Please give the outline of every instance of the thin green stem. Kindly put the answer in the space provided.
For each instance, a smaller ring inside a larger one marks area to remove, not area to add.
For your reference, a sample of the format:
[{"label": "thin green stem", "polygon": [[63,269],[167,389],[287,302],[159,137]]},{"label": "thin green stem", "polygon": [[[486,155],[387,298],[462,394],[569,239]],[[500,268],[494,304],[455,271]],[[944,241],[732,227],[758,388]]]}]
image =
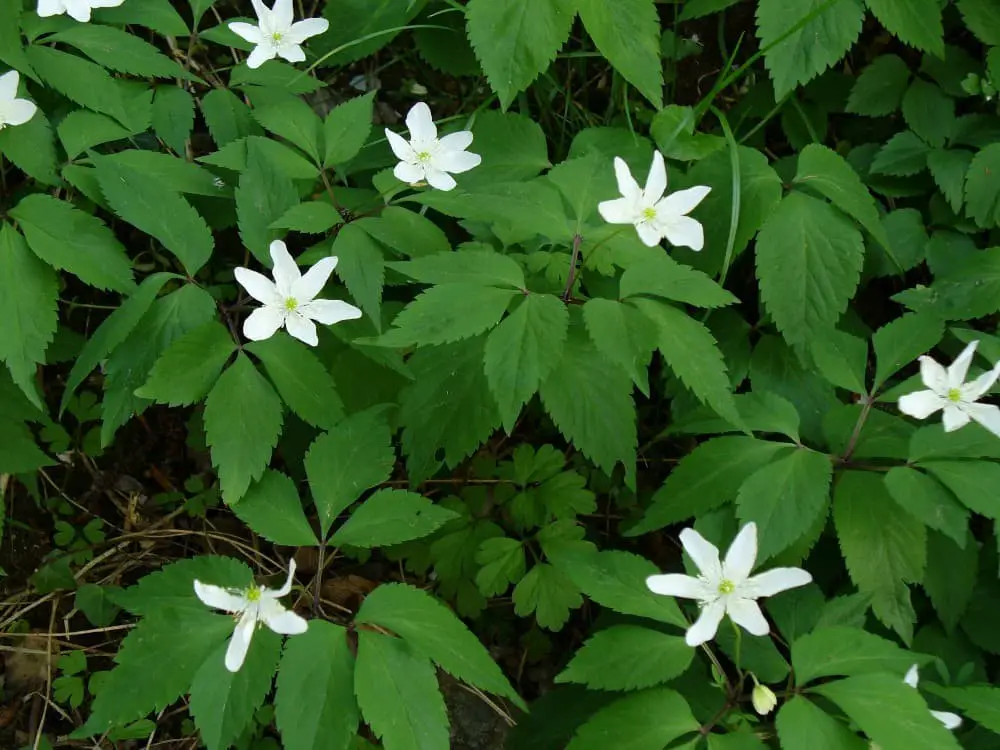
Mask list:
[{"label": "thin green stem", "polygon": [[720,110],[713,106],[711,109],[720,122],[730,152],[732,193],[730,224],[724,259],[718,282],[720,286],[724,285],[733,256],[741,209],[741,166],[739,156],[738,145],[725,115]]}]

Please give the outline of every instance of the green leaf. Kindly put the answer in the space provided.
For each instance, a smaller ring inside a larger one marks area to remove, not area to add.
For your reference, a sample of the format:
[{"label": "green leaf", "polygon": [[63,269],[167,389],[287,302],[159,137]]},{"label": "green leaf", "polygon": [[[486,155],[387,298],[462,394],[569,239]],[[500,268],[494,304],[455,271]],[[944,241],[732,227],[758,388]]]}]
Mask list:
[{"label": "green leaf", "polygon": [[848,162],[835,151],[819,144],[810,144],[800,153],[795,182],[810,187],[829,199],[839,208],[861,224],[891,256],[892,250],[888,236],[881,222],[876,202]]},{"label": "green leaf", "polygon": [[419,494],[405,490],[383,489],[375,492],[353,511],[350,517],[330,538],[333,544],[365,548],[388,546],[426,537],[448,522],[458,517],[454,512],[439,506]]},{"label": "green leaf", "polygon": [[819,373],[831,384],[857,394],[868,394],[865,382],[867,368],[868,346],[866,341],[836,329],[831,329],[811,342],[810,350]]},{"label": "green leaf", "polygon": [[793,192],[782,201],[759,232],[756,249],[757,275],[765,305],[785,339],[794,346],[805,347],[812,340],[834,326],[855,292],[864,260],[863,239],[851,222],[825,203],[801,193]]},{"label": "green leaf", "polygon": [[910,77],[909,67],[901,58],[893,54],[881,54],[869,66],[865,68],[855,82],[847,103],[847,112],[876,117],[888,115],[896,111],[901,105]]},{"label": "green leaf", "polygon": [[[497,182],[517,181],[533,178],[550,165],[546,138],[541,126],[529,117],[522,114],[492,110],[487,110],[478,114],[473,125],[474,143],[472,150],[482,157],[483,163],[474,170],[462,176],[463,186],[471,187]],[[596,210],[596,202],[592,210]]]},{"label": "green leaf", "polygon": [[815,691],[837,704],[872,740],[886,750],[960,750],[960,746],[952,734],[931,714],[918,691],[912,689],[895,675],[881,674],[864,674],[816,687]]},{"label": "green leaf", "polygon": [[908,642],[912,636],[912,623],[915,618],[906,584],[922,580],[926,560],[926,527],[916,517],[900,514],[878,474],[858,471],[845,471],[839,478],[834,490],[833,516],[840,544],[850,576],[861,592],[872,596],[872,605],[876,616]]},{"label": "green leaf", "polygon": [[446,750],[449,746],[449,727],[445,704],[438,685],[434,667],[426,657],[417,654],[401,640],[361,629],[358,633],[358,649],[355,667],[354,690],[364,718],[375,734],[389,750]]},{"label": "green leaf", "polygon": [[324,60],[324,67],[339,66],[369,56],[392,41],[424,7],[424,0],[380,0],[374,4],[369,0],[340,0],[337,5],[324,7],[323,14],[331,22],[328,31],[310,40],[310,50],[320,56],[341,49]]},{"label": "green leaf", "polygon": [[898,505],[931,528],[936,529],[952,538],[959,546],[964,546],[967,534],[969,514],[941,484],[931,477],[913,468],[906,466],[897,466],[890,469],[884,478],[887,489]]},{"label": "green leaf", "polygon": [[378,410],[370,410],[349,416],[313,442],[305,457],[305,468],[320,520],[321,534],[325,537],[338,515],[359,498],[362,492],[385,481],[390,477],[395,461],[390,432],[384,418]]},{"label": "green leaf", "polygon": [[979,550],[969,531],[965,530],[965,534],[959,545],[943,534],[931,531],[928,535],[928,562],[923,581],[923,586],[929,597],[940,620],[949,633],[953,632],[962,620],[974,596],[979,565]]},{"label": "green leaf", "polygon": [[[765,54],[765,64],[774,83],[776,100],[781,100],[798,85],[805,84],[834,64],[848,51],[860,34],[864,17],[864,9],[859,0],[842,0],[831,4],[821,0],[761,0],[757,10],[757,35],[763,48],[768,50]],[[780,42],[790,29],[807,18],[811,19],[799,29]]]},{"label": "green leaf", "polygon": [[937,149],[928,154],[928,167],[936,184],[947,200],[952,210],[956,212],[960,211],[964,201],[964,188],[967,174],[973,160],[973,153],[963,149]]},{"label": "green leaf", "polygon": [[466,11],[468,37],[493,90],[498,94],[502,108],[506,110],[518,93],[522,91],[547,69],[570,34],[576,8],[567,0],[471,0]]},{"label": "green leaf", "polygon": [[515,584],[526,574],[525,555],[523,543],[507,537],[499,537],[483,540],[475,556],[476,563],[481,566],[476,575],[476,584],[483,596],[489,597],[503,595],[511,584]]},{"label": "green leaf", "polygon": [[580,0],[577,4],[577,9],[585,27],[601,54],[613,65],[616,70],[658,109],[662,107],[663,76],[660,55],[660,23],[654,0],[626,0],[610,5],[602,0]]},{"label": "green leaf", "polygon": [[713,14],[726,9],[736,4],[739,0],[686,0],[678,20],[683,21],[691,20]]},{"label": "green leaf", "polygon": [[821,677],[844,676],[885,672],[896,675],[900,678],[915,661],[914,654],[901,648],[891,641],[855,628],[837,626],[821,628],[799,638],[792,645],[791,655],[797,681],[801,685]]},{"label": "green leaf", "polygon": [[211,389],[236,347],[230,334],[217,320],[211,320],[173,341],[158,359],[149,374],[144,385],[134,392],[137,396],[173,406],[189,405],[201,401]]},{"label": "green leaf", "polygon": [[566,750],[606,750],[611,747],[621,750],[660,750],[682,735],[698,730],[699,726],[683,697],[672,689],[660,687],[632,694],[618,699],[601,709],[578,728]]},{"label": "green leaf", "polygon": [[275,229],[289,229],[300,232],[312,234],[324,234],[332,227],[342,224],[343,220],[339,212],[329,203],[322,201],[307,201],[293,206],[286,211],[280,218],[271,223],[270,228]]},{"label": "green leaf", "polygon": [[1000,464],[986,461],[924,461],[917,465],[928,471],[953,492],[958,499],[972,511],[994,519],[1000,518],[1000,499],[993,490],[1000,479]]},{"label": "green leaf", "polygon": [[383,337],[382,342],[391,346],[407,346],[415,344],[423,346],[444,344],[474,337],[496,326],[517,294],[516,291],[465,283],[454,283],[434,286],[420,294],[397,315],[393,322],[394,328]]},{"label": "green leaf", "polygon": [[[799,416],[795,406],[783,397],[767,391],[735,394],[734,399],[743,424],[748,429],[754,432],[773,433],[784,435],[799,443]],[[678,416],[662,435],[677,434],[721,434],[729,432],[738,432],[742,430],[719,417],[711,408],[702,406]]]},{"label": "green leaf", "polygon": [[620,279],[619,296],[624,299],[640,295],[648,295],[685,303],[700,307],[713,308],[726,306],[740,301],[702,272],[678,263],[664,253],[651,254],[648,258],[629,266]]},{"label": "green leaf", "polygon": [[124,124],[130,121],[120,88],[113,78],[100,66],[75,55],[41,45],[32,45],[25,50],[32,66],[45,83],[72,101],[94,111],[113,117]]},{"label": "green leaf", "polygon": [[980,425],[973,422],[960,430],[951,432],[944,432],[941,425],[928,425],[917,430],[912,434],[909,459],[914,462],[937,458],[993,458],[1000,459],[1000,447],[995,436]]},{"label": "green leaf", "polygon": [[220,149],[235,141],[246,136],[255,135],[261,132],[251,116],[249,107],[238,97],[227,88],[213,88],[199,102],[205,122],[214,141]]},{"label": "green leaf", "polygon": [[271,241],[279,238],[279,233],[270,228],[272,223],[280,218],[291,208],[299,203],[297,192],[288,177],[273,166],[256,139],[247,142],[246,169],[241,173],[238,187],[235,193],[240,237],[246,246],[263,265],[270,267],[271,263],[268,250]]},{"label": "green leaf", "polygon": [[965,195],[967,206],[967,212],[975,221],[977,225],[985,229],[1000,225],[1000,186],[996,177],[1000,170],[1000,142],[988,146],[976,154],[969,167],[966,179]]},{"label": "green leaf", "polygon": [[[197,579],[228,588],[244,589],[253,582],[251,571],[245,564],[234,558],[218,556],[200,556],[183,559],[165,566],[159,570],[143,577],[138,583],[116,594],[114,602],[133,614],[154,620],[165,613],[175,613],[186,617],[207,614],[205,606],[195,594],[193,582]],[[230,618],[227,636],[232,631],[232,622]]]},{"label": "green leaf", "polygon": [[990,0],[957,0],[957,5],[962,14],[966,24],[983,43],[1000,47],[1000,20],[996,16],[996,8]]},{"label": "green leaf", "polygon": [[870,170],[873,175],[882,174],[900,177],[914,175],[924,170],[927,165],[927,157],[930,151],[930,147],[911,131],[907,130],[894,135],[889,141],[876,155],[871,164]]},{"label": "green leaf", "polygon": [[410,481],[418,482],[431,476],[442,460],[450,467],[455,467],[482,444],[501,423],[499,412],[484,372],[485,336],[443,346],[420,348],[407,362],[414,381],[400,393],[399,421],[403,428],[402,439]]},{"label": "green leaf", "polygon": [[[451,244],[443,230],[427,217],[399,206],[387,206],[377,218],[365,218],[354,223],[361,226],[365,232],[387,247],[406,257],[415,258],[451,251]],[[458,264],[458,259],[445,265]]]},{"label": "green leaf", "polygon": [[[268,94],[267,98],[260,96],[261,101],[252,111],[253,117],[267,130],[289,141],[304,151],[317,165],[321,163],[320,153],[323,123],[310,105],[300,98],[291,94],[278,93],[271,90],[265,90]],[[253,102],[257,103],[258,97],[254,96]]]},{"label": "green leaf", "polygon": [[98,288],[122,292],[133,292],[136,287],[132,277],[131,265],[124,248],[109,229],[99,219],[76,209],[70,204],[45,194],[33,194],[22,199],[10,213],[19,223],[30,248],[40,258],[53,267],[71,272],[85,282]]},{"label": "green leaf", "polygon": [[[538,390],[543,404],[561,433],[610,477],[619,462],[625,467],[626,485],[635,486],[635,454],[637,442],[634,405],[631,398],[632,384],[627,373],[604,356],[592,343],[580,326],[571,326],[562,358]],[[589,398],[581,399],[580,393],[587,393]]]},{"label": "green leaf", "polygon": [[643,519],[625,532],[627,536],[637,536],[707,512],[735,498],[743,482],[766,463],[774,460],[778,454],[794,447],[789,444],[765,441],[745,436],[724,436],[711,439],[701,444],[681,459],[668,476],[662,487],[655,493]]},{"label": "green leaf", "polygon": [[278,665],[281,648],[281,637],[267,628],[260,628],[255,634],[245,660],[240,670],[234,673],[226,669],[224,661],[227,644],[220,645],[196,673],[190,687],[190,712],[207,750],[228,750],[253,722],[255,714],[271,689],[273,676]]},{"label": "green leaf", "polygon": [[153,30],[164,36],[188,36],[189,32],[184,21],[168,0],[145,0],[140,3],[129,3],[116,7],[94,8],[93,20],[103,23],[109,23],[121,25],[140,25]]},{"label": "green leaf", "polygon": [[190,138],[194,127],[195,102],[191,94],[181,87],[164,85],[155,88],[152,113],[152,123],[155,134],[171,149],[178,154],[184,154],[186,144]]},{"label": "green leaf", "polygon": [[[955,101],[944,93],[937,85],[915,77],[903,98],[902,107],[904,118],[910,129],[926,142],[936,148],[942,148],[956,126]],[[919,2],[929,2],[936,6],[936,0],[919,0]]]},{"label": "green leaf", "polygon": [[575,232],[580,235],[588,234],[588,239],[593,239],[589,234],[588,224],[598,213],[597,207],[601,198],[615,193],[614,177],[607,158],[598,153],[590,153],[585,156],[565,161],[550,170],[545,177],[558,188],[567,202],[575,219]]},{"label": "green leaf", "polygon": [[275,701],[275,718],[285,746],[291,750],[351,750],[358,727],[359,711],[353,688],[355,668],[355,659],[349,643],[347,630],[343,626],[313,618],[306,633],[287,639],[278,674]]},{"label": "green leaf", "polygon": [[374,241],[368,233],[355,223],[351,222],[339,230],[330,253],[339,258],[336,273],[344,282],[348,290],[375,325],[377,330],[381,330],[381,307],[384,279],[384,255],[378,243]]},{"label": "green leaf", "polygon": [[211,450],[212,464],[217,468],[223,498],[229,505],[238,502],[252,483],[263,475],[282,429],[282,407],[278,396],[245,355],[240,353],[233,364],[222,374],[206,398],[204,416],[207,443]]},{"label": "green leaf", "polygon": [[560,631],[569,619],[571,611],[581,606],[583,599],[564,571],[548,563],[536,563],[515,587],[512,596],[515,614],[521,617],[526,617],[534,613],[538,624],[542,628],[554,631]]},{"label": "green leaf", "polygon": [[883,26],[905,43],[938,57],[945,57],[944,32],[941,19],[941,7],[936,0],[866,0],[867,5]]},{"label": "green leaf", "polygon": [[111,118],[88,110],[73,110],[57,125],[57,133],[67,155],[72,159],[94,146],[119,140],[128,137],[133,132]]},{"label": "green leaf", "polygon": [[363,96],[350,99],[331,110],[323,124],[323,132],[325,147],[325,153],[322,165],[325,169],[349,161],[357,155],[368,140],[372,125],[374,91]]},{"label": "green leaf", "polygon": [[387,266],[421,283],[428,284],[471,284],[509,288],[524,290],[526,286],[523,271],[515,261],[504,255],[488,250],[471,250],[454,252],[450,251],[423,256],[409,261],[386,263]]},{"label": "green leaf", "polygon": [[684,638],[633,625],[616,625],[596,633],[576,653],[566,668],[554,679],[558,683],[578,683],[587,685],[590,689],[629,691],[649,687],[669,681],[685,671],[693,659],[694,651],[685,643]]},{"label": "green leaf", "polygon": [[119,217],[158,240],[181,261],[189,275],[195,275],[211,257],[214,247],[212,234],[204,220],[179,194],[162,186],[159,182],[150,180],[146,174],[109,158],[98,158],[96,162],[97,178],[106,199]]},{"label": "green leaf", "polygon": [[881,327],[872,337],[877,361],[873,390],[877,390],[894,374],[917,359],[921,355],[933,349],[944,336],[944,327],[942,322],[933,315],[921,314],[907,314]]},{"label": "green leaf", "polygon": [[[251,69],[244,65],[231,69],[230,86],[243,88],[252,91],[252,86],[257,86],[282,90],[294,94],[307,94],[315,92],[326,85],[323,81],[303,73],[292,65],[273,58],[257,69]],[[223,25],[223,28],[242,44],[248,44]],[[201,37],[206,39],[206,33],[202,32]]]},{"label": "green leaf", "polygon": [[285,404],[304,421],[322,429],[329,429],[344,417],[344,409],[333,379],[327,368],[307,346],[287,335],[275,335],[268,339],[247,344],[244,348],[262,361],[269,377]]},{"label": "green leaf", "polygon": [[597,349],[610,360],[625,369],[639,389],[648,397],[649,393],[647,369],[653,352],[657,347],[658,330],[654,322],[633,307],[609,299],[593,298],[584,303],[583,314],[587,329]]},{"label": "green leaf", "polygon": [[560,360],[566,340],[569,318],[566,306],[559,298],[548,294],[527,294],[513,312],[490,333],[486,343],[484,360],[486,376],[500,410],[505,428],[511,434],[523,405],[530,400]]},{"label": "green leaf", "polygon": [[683,161],[700,160],[723,148],[726,140],[719,136],[695,132],[697,118],[693,107],[670,104],[657,113],[650,125],[650,133],[662,154],[667,158]]},{"label": "green leaf", "polygon": [[0,153],[25,173],[44,184],[53,185],[59,181],[56,172],[56,152],[53,133],[48,120],[42,111],[38,110],[30,121],[19,126],[0,129]]},{"label": "green leaf", "polygon": [[0,320],[4,321],[0,329],[0,357],[6,364],[14,381],[36,407],[43,408],[35,386],[36,365],[45,361],[45,352],[56,331],[57,317],[58,282],[55,273],[29,251],[24,240],[11,225],[4,223],[0,226]]},{"label": "green leaf", "polygon": [[233,512],[255,533],[276,544],[299,547],[304,546],[315,546],[317,542],[316,536],[306,517],[294,482],[284,474],[275,470],[267,469],[260,480],[251,486],[241,500],[233,506]]},{"label": "green leaf", "polygon": [[357,623],[373,623],[384,627],[397,634],[414,652],[430,659],[455,678],[499,696],[507,697],[523,708],[523,703],[489,653],[472,632],[443,604],[426,592],[404,584],[383,584],[366,597],[356,619]]},{"label": "green leaf", "polygon": [[112,71],[131,74],[139,77],[174,78],[198,80],[175,61],[159,52],[155,47],[137,36],[109,26],[98,24],[76,24],[49,37],[46,41],[66,43],[81,51],[101,66]]},{"label": "green leaf", "polygon": [[741,486],[736,500],[737,515],[743,523],[756,522],[759,530],[758,562],[771,558],[804,537],[827,512],[833,467],[829,456],[800,447],[789,455],[779,458],[754,472]]},{"label": "green leaf", "polygon": [[868,747],[867,743],[850,730],[845,724],[835,719],[811,702],[805,696],[797,695],[782,706],[777,715],[776,728],[783,748],[810,748],[810,750],[864,750]]},{"label": "green leaf", "polygon": [[[0,473],[7,474],[19,474],[31,472],[54,463],[37,445],[34,437],[25,424],[0,417],[0,427],[5,437],[3,443],[0,447]],[[4,526],[0,524],[0,532]]]},{"label": "green leaf", "polygon": [[942,697],[954,706],[960,709],[964,715],[993,732],[1000,734],[1000,688],[985,686],[975,685],[967,687],[934,687],[933,692]]},{"label": "green leaf", "polygon": [[102,158],[130,168],[144,175],[147,180],[155,180],[168,190],[180,193],[202,195],[214,198],[220,197],[222,188],[216,183],[215,176],[205,168],[171,155],[148,150],[128,149]]}]

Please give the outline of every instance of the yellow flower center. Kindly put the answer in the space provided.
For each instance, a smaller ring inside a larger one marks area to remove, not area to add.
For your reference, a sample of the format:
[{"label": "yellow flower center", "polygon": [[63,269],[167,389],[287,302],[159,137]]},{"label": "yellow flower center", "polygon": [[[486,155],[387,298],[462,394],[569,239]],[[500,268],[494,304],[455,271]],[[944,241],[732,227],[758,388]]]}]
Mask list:
[{"label": "yellow flower center", "polygon": [[261,589],[256,586],[251,586],[246,593],[246,599],[250,602],[256,602],[260,600],[261,596]]},{"label": "yellow flower center", "polygon": [[962,396],[960,389],[953,388],[948,391],[947,397],[949,401],[956,403],[961,402]]},{"label": "yellow flower center", "polygon": [[655,219],[657,214],[655,207],[648,207],[642,210],[642,214],[643,218],[647,221],[651,221]]},{"label": "yellow flower center", "polygon": [[280,44],[284,35],[280,32],[277,31],[272,33],[271,37],[274,44]]},{"label": "yellow flower center", "polygon": [[290,297],[285,299],[284,306],[286,310],[290,312],[295,310],[298,306],[298,303],[296,299]]},{"label": "yellow flower center", "polygon": [[728,580],[723,580],[718,586],[719,593],[726,595],[731,594],[735,591],[736,587],[732,581]]},{"label": "yellow flower center", "polygon": [[417,154],[417,159],[421,162],[428,162],[431,158],[431,153],[427,151],[422,151]]}]

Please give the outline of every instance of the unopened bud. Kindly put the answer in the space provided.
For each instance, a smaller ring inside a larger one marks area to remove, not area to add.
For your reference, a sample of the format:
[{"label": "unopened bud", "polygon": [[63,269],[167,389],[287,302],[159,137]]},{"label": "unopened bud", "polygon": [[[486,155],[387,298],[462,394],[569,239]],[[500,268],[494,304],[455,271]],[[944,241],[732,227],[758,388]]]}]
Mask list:
[{"label": "unopened bud", "polygon": [[755,710],[760,715],[766,715],[775,709],[777,703],[777,699],[773,691],[766,686],[757,683],[752,692],[752,703]]}]

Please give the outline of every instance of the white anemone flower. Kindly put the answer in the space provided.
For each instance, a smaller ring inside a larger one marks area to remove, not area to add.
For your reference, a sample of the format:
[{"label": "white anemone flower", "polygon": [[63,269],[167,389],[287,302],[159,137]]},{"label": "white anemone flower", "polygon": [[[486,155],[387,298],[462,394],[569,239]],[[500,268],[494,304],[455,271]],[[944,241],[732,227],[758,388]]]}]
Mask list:
[{"label": "white anemone flower", "polygon": [[385,132],[393,152],[400,161],[394,169],[395,176],[401,181],[414,186],[424,182],[437,189],[444,191],[452,190],[457,184],[451,174],[460,174],[479,166],[482,160],[480,155],[466,151],[473,141],[473,134],[469,131],[460,131],[438,138],[437,129],[427,104],[420,102],[412,107],[405,118],[410,137],[409,143],[400,135],[386,128]]},{"label": "white anemone flower", "polygon": [[686,246],[695,251],[703,250],[704,243],[704,232],[701,223],[687,215],[710,193],[711,188],[707,186],[697,186],[665,195],[668,182],[664,158],[660,152],[656,150],[644,189],[640,188],[624,159],[615,157],[614,166],[621,198],[601,202],[597,207],[604,220],[613,224],[634,224],[642,243],[650,247],[656,247],[664,237],[674,246]]},{"label": "white anemone flower", "polygon": [[718,548],[703,538],[698,532],[691,528],[682,531],[680,537],[683,547],[701,574],[696,577],[679,574],[654,575],[646,579],[647,588],[657,594],[697,600],[701,606],[701,613],[698,619],[686,632],[686,641],[689,646],[698,646],[714,638],[721,620],[728,614],[732,621],[756,636],[766,636],[771,630],[756,600],[808,584],[813,578],[807,571],[796,568],[778,568],[750,577],[757,555],[757,525],[751,521],[741,529],[721,563]]},{"label": "white anemone flower", "polygon": [[923,419],[942,409],[942,422],[946,432],[954,431],[974,420],[994,434],[1000,437],[1000,407],[976,402],[987,393],[1000,376],[1000,363],[971,382],[964,382],[979,341],[973,341],[967,345],[963,351],[947,369],[927,355],[919,357],[921,377],[927,389],[905,395],[899,399],[898,406],[903,413],[918,419]]},{"label": "white anemone flower", "polygon": [[284,242],[277,240],[270,244],[270,254],[273,261],[273,282],[260,273],[241,267],[235,269],[236,281],[263,306],[253,311],[244,322],[243,333],[248,339],[256,341],[269,338],[283,326],[292,336],[311,346],[319,344],[314,321],[327,325],[362,317],[362,311],[349,303],[338,300],[316,299],[337,264],[337,257],[332,256],[321,259],[303,276],[288,251]]},{"label": "white anemone flower", "polygon": [[284,635],[296,635],[306,632],[308,625],[306,620],[294,612],[285,608],[278,600],[290,593],[296,565],[293,558],[290,563],[287,581],[280,589],[275,590],[253,584],[245,590],[228,589],[194,580],[194,588],[197,596],[207,606],[225,611],[238,616],[236,626],[225,656],[225,666],[231,672],[237,672],[242,667],[255,630],[261,623],[276,633]]},{"label": "white anemone flower", "polygon": [[258,25],[242,22],[232,22],[228,24],[229,28],[240,37],[255,45],[246,62],[249,68],[254,69],[259,67],[266,61],[279,57],[293,63],[305,61],[306,57],[301,45],[309,38],[324,33],[329,28],[329,22],[324,18],[315,18],[294,22],[293,0],[275,0],[272,9],[267,8],[261,0],[252,0],[252,4],[258,20]]},{"label": "white anemone flower", "polygon": [[[946,729],[953,730],[957,729],[962,723],[962,718],[956,714],[949,712],[944,712],[931,710],[930,712]],[[919,680],[919,673],[918,664],[913,664],[904,677],[904,682],[915,690],[918,686]]]},{"label": "white anemone flower", "polygon": [[46,17],[67,14],[77,21],[84,23],[91,21],[92,9],[121,6],[124,0],[38,0],[37,13],[39,17]]},{"label": "white anemone flower", "polygon": [[16,126],[28,122],[36,114],[37,106],[29,100],[17,98],[17,93],[19,81],[19,73],[14,69],[0,76],[0,129],[9,126]]}]

